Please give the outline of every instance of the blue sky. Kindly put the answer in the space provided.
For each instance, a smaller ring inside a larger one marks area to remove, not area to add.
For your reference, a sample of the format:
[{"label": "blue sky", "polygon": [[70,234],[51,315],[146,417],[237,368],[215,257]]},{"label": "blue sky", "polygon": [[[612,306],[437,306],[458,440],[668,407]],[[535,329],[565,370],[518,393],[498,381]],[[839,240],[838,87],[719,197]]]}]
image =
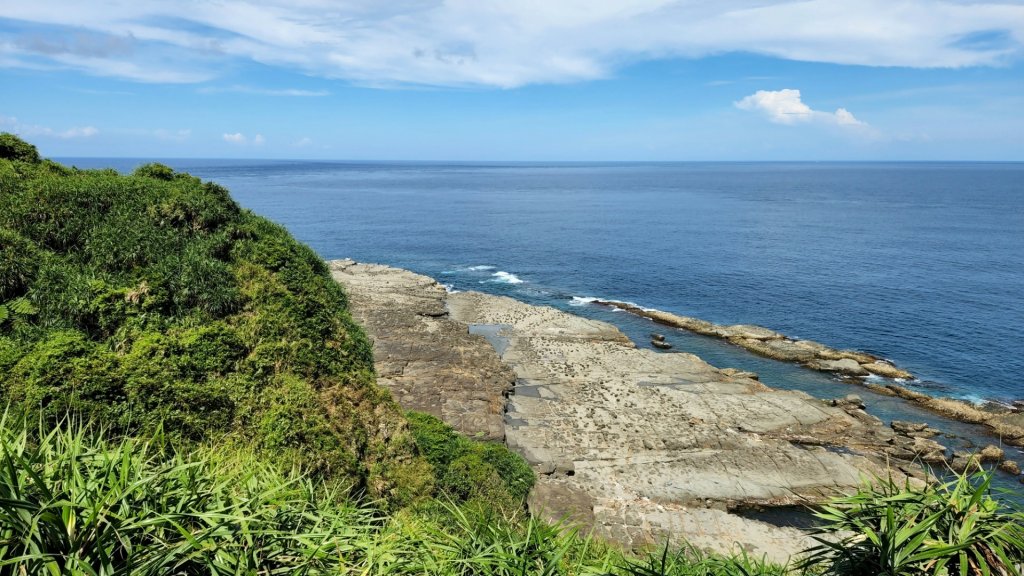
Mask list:
[{"label": "blue sky", "polygon": [[395,160],[1024,160],[1024,6],[1021,2],[893,0],[730,1],[658,0],[396,0],[134,1],[89,2],[0,0],[0,128],[32,140],[47,156],[379,159]]}]

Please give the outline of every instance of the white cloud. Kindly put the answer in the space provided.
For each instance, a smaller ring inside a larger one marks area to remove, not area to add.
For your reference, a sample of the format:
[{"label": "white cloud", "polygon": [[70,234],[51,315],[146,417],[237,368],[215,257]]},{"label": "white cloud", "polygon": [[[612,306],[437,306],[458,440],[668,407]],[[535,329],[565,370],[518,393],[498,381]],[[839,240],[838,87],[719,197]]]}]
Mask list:
[{"label": "white cloud", "polygon": [[58,137],[63,139],[80,138],[85,138],[94,136],[99,132],[98,129],[92,126],[85,126],[83,127],[74,127],[54,134]]},{"label": "white cloud", "polygon": [[96,135],[100,132],[95,126],[81,126],[68,128],[63,130],[59,130],[40,125],[23,123],[14,117],[0,116],[0,127],[20,135],[27,137],[49,137],[63,139],[88,138]]},{"label": "white cloud", "polygon": [[294,147],[305,147],[310,146],[313,142],[311,138],[307,137],[303,137],[296,141],[291,145]]},{"label": "white cloud", "polygon": [[759,112],[765,115],[770,121],[781,124],[818,123],[850,127],[867,127],[867,124],[855,118],[853,114],[844,108],[839,108],[834,112],[829,112],[814,110],[802,101],[800,89],[783,89],[776,91],[760,90],[735,103],[736,107],[743,110]]},{"label": "white cloud", "polygon": [[271,96],[302,97],[321,97],[330,95],[330,92],[325,90],[309,90],[289,88],[287,89],[274,89],[262,88],[240,85],[225,87],[207,87],[197,90],[201,93],[208,94],[229,92]]},{"label": "white cloud", "polygon": [[410,0],[386,3],[364,0],[225,0],[221,2],[146,0],[111,3],[98,10],[89,3],[64,0],[5,3],[4,18],[38,24],[0,34],[0,66],[55,66],[148,82],[197,82],[214,78],[235,59],[372,85],[412,84],[513,87],[534,83],[569,82],[608,77],[622,63],[666,57],[691,58],[736,51],[797,60],[876,66],[955,67],[999,64],[1021,55],[1024,38],[1024,5],[1000,0],[856,0],[738,0],[727,2],[701,2],[694,0]]},{"label": "white cloud", "polygon": [[257,134],[250,139],[242,133],[226,133],[222,135],[222,139],[227,142],[240,145],[252,145],[259,146],[265,143],[265,137],[261,134]]},{"label": "white cloud", "polygon": [[174,131],[165,129],[158,129],[153,131],[153,135],[160,140],[180,142],[187,140],[191,137],[191,129],[182,129]]}]

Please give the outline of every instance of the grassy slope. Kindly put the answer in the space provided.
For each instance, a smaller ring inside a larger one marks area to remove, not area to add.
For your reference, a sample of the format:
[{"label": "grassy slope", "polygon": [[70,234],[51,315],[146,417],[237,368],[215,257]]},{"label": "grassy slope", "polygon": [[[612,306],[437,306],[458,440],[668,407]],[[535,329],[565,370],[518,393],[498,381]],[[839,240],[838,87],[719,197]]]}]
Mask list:
[{"label": "grassy slope", "polygon": [[149,433],[161,425],[174,439],[234,441],[253,446],[283,463],[297,462],[318,474],[363,489],[374,497],[403,502],[430,492],[433,479],[429,464],[419,457],[405,418],[387,393],[374,383],[370,343],[346,312],[346,297],[315,252],[294,240],[284,229],[237,206],[225,189],[159,165],[144,166],[128,177],[104,170],[79,171],[37,158],[32,147],[4,134],[0,140],[0,358],[0,394],[18,412],[52,422],[70,413],[101,421],[110,433]]}]

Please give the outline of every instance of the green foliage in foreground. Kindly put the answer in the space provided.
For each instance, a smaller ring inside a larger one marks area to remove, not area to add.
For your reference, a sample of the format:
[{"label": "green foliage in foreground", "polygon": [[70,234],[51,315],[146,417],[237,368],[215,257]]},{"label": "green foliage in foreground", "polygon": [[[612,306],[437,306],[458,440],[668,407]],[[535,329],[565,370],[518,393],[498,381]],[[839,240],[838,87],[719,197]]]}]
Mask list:
[{"label": "green foliage in foreground", "polygon": [[878,574],[887,576],[944,574],[957,575],[1021,575],[1024,562],[1024,514],[993,498],[990,493],[991,473],[981,473],[973,476],[963,475],[950,482],[918,488],[899,485],[892,480],[878,480],[853,495],[835,500],[831,505],[823,507],[816,515],[825,522],[817,539],[822,543],[811,551],[801,566],[825,570],[827,574],[846,575]]},{"label": "green foliage in foreground", "polygon": [[417,444],[421,452],[434,469],[438,488],[441,493],[456,501],[484,501],[509,516],[522,508],[526,498],[535,481],[535,475],[525,460],[502,444],[471,440],[455,432],[451,427],[431,415],[408,411],[407,416]]},{"label": "green foliage in foreground", "polygon": [[582,575],[637,576],[773,576],[807,574],[914,576],[928,574],[1019,574],[1023,551],[1021,514],[1000,508],[988,493],[987,476],[963,477],[949,484],[922,489],[877,482],[853,496],[839,499],[819,513],[826,522],[820,533],[823,544],[795,566],[779,566],[745,556],[721,557],[687,547],[633,558],[568,528],[522,517],[510,519],[486,505],[427,502],[392,513],[355,502],[318,479],[296,469],[283,473],[247,448],[198,446],[180,452],[160,433],[144,439],[107,440],[84,426],[64,426],[41,432],[0,417],[0,574],[424,574],[441,576]]},{"label": "green foliage in foreground", "polygon": [[296,471],[284,474],[246,450],[202,447],[179,453],[159,433],[147,439],[106,440],[79,425],[38,432],[0,418],[0,574],[137,575],[194,574],[421,574],[442,576],[583,575],[699,575],[780,574],[782,569],[740,559],[732,560],[685,551],[663,563],[660,556],[628,562],[621,554],[567,528],[532,519],[509,521],[485,507],[471,505],[410,508],[388,515],[350,501],[321,482]]},{"label": "green foliage in foreground", "polygon": [[320,476],[399,505],[431,493],[433,478],[428,464],[419,457],[403,414],[387,392],[374,383],[371,347],[348,313],[346,297],[314,251],[294,240],[283,228],[240,208],[223,188],[157,164],[144,165],[127,177],[110,170],[78,170],[40,159],[34,147],[7,133],[0,137],[0,375],[0,395],[19,415],[52,423],[72,413],[84,421],[102,421],[110,434],[148,434],[161,427],[170,438],[195,442],[221,440],[251,445],[286,467],[296,463]]}]

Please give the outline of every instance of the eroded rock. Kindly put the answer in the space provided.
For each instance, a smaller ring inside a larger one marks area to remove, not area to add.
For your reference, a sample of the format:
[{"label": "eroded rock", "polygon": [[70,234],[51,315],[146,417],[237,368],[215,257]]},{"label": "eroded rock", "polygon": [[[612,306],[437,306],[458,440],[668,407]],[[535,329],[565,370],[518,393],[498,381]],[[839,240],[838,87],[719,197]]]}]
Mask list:
[{"label": "eroded rock", "polygon": [[[685,351],[666,354],[638,348],[614,326],[504,297],[468,292],[449,294],[429,278],[385,267],[343,261],[332,263],[332,273],[347,287],[353,313],[371,335],[381,381],[405,407],[429,411],[467,433],[482,432],[495,439],[502,428],[507,445],[524,456],[541,476],[529,502],[533,512],[554,519],[566,516],[601,535],[631,546],[656,545],[668,538],[724,553],[743,551],[781,561],[806,548],[810,541],[798,531],[776,527],[731,512],[738,507],[805,505],[857,487],[865,476],[887,476],[885,453],[895,433],[853,401],[833,407],[802,392],[772,390],[756,380],[756,375],[737,370],[719,370]],[[814,347],[748,328],[727,327],[751,342],[812,355]],[[914,454],[936,448],[905,437],[900,447]],[[490,342],[467,331],[470,326],[489,335]],[[514,383],[515,387],[501,414],[505,394]],[[908,463],[903,467],[916,477],[916,468]]]},{"label": "eroded rock", "polygon": [[377,381],[389,389],[402,408],[425,412],[440,418],[464,434],[502,441],[505,433],[504,416],[505,395],[514,387],[515,375],[500,359],[494,349],[483,336],[470,334],[466,324],[450,320],[445,306],[446,290],[431,278],[391,267],[341,260],[328,263],[333,277],[346,288],[353,317],[363,326],[373,343]]},{"label": "eroded rock", "polygon": [[[854,407],[852,414],[800,392],[771,390],[737,370],[719,370],[689,353],[660,354],[624,344],[615,327],[504,297],[462,291],[447,297],[451,318],[465,322],[506,326],[507,347],[502,355],[522,383],[554,391],[557,400],[516,394],[509,399],[507,439],[539,470],[553,470],[551,462],[572,460],[574,475],[543,474],[538,481],[539,493],[557,495],[531,498],[532,509],[556,519],[565,493],[576,509],[581,491],[591,499],[595,533],[631,545],[655,544],[665,537],[683,537],[692,543],[703,542],[721,552],[735,551],[733,541],[778,560],[801,549],[800,535],[730,513],[736,506],[781,506],[817,501],[859,485],[863,474],[886,473],[880,455],[893,433],[875,418]],[[563,326],[556,338],[544,326]]]}]

